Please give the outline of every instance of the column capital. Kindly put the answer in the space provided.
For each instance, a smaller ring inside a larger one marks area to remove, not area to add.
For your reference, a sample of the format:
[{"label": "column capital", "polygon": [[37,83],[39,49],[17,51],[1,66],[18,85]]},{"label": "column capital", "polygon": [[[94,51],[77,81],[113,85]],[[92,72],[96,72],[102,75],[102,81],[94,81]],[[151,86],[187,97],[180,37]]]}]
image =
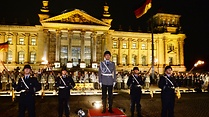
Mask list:
[{"label": "column capital", "polygon": [[44,34],[45,33],[49,33],[49,30],[47,29],[43,29]]},{"label": "column capital", "polygon": [[0,36],[5,36],[7,34],[4,32],[0,32]]},{"label": "column capital", "polygon": [[30,36],[30,33],[25,33],[25,36],[28,37]]},{"label": "column capital", "polygon": [[132,41],[133,39],[132,38],[128,38],[128,41]]},{"label": "column capital", "polygon": [[56,34],[60,34],[61,32],[61,30],[56,30]]},{"label": "column capital", "polygon": [[91,33],[90,37],[92,38],[96,37],[97,33],[96,31],[95,31]]},{"label": "column capital", "polygon": [[17,32],[13,32],[13,36],[18,36],[18,33]]},{"label": "column capital", "polygon": [[81,31],[80,36],[84,36],[86,32],[87,31]]},{"label": "column capital", "polygon": [[68,30],[68,34],[71,35],[73,34],[73,31],[72,30]]}]

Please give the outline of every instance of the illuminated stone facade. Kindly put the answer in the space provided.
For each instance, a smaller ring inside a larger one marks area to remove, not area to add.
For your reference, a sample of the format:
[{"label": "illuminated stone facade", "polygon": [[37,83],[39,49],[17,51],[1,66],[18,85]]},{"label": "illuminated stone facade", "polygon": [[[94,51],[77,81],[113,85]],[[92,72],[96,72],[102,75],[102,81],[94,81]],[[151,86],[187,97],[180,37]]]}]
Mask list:
[{"label": "illuminated stone facade", "polygon": [[[147,71],[151,65],[152,45],[151,47],[152,41],[151,33],[129,32],[110,30],[112,20],[108,11],[108,5],[104,6],[104,12],[102,20],[97,19],[87,14],[81,10],[77,9],[67,12],[57,16],[51,17],[47,14],[49,12],[48,7],[48,1],[43,1],[42,13],[38,14],[39,16],[41,25],[31,26],[7,25],[0,25],[0,43],[8,41],[10,44],[8,53],[0,52],[0,59],[4,61],[9,69],[13,69],[18,66],[22,67],[24,64],[28,63],[32,65],[34,70],[42,66],[43,58],[57,67],[64,65],[64,64],[71,68],[76,66],[85,67],[93,67],[103,60],[103,54],[106,49],[112,52],[112,59],[117,65],[117,70],[131,70],[134,66],[138,66],[141,71]],[[162,73],[165,65],[172,65],[175,72],[176,71],[185,71],[186,69],[184,65],[184,44],[185,34],[175,33],[177,29],[175,24],[179,24],[179,15],[165,14],[160,13],[154,16],[155,26],[155,30],[167,30],[162,32],[154,34],[154,49],[155,67],[155,71]],[[170,18],[174,16],[174,20]]]}]

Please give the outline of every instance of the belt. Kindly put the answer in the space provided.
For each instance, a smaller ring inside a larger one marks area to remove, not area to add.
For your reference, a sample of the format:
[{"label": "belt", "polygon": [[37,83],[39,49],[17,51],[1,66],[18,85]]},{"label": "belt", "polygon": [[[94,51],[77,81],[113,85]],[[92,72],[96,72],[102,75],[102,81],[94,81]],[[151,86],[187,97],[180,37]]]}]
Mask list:
[{"label": "belt", "polygon": [[101,74],[104,76],[114,76],[111,74]]},{"label": "belt", "polygon": [[60,89],[64,89],[66,87],[64,86],[59,86]]},{"label": "belt", "polygon": [[26,90],[22,90],[19,92],[26,92]]},{"label": "belt", "polygon": [[137,87],[143,87],[140,85],[134,85]]}]

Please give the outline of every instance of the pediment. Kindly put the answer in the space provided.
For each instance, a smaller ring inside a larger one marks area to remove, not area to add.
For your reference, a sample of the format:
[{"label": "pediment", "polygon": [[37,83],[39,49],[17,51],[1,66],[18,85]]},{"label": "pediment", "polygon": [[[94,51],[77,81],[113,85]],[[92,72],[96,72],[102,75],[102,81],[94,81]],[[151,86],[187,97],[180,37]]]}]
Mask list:
[{"label": "pediment", "polygon": [[77,24],[82,24],[93,25],[106,26],[110,26],[110,25],[98,19],[93,17],[82,11],[78,9],[75,9],[75,10],[64,13],[50,18],[46,19],[40,22],[43,23],[48,23],[46,22],[51,23],[49,22],[54,23],[62,23]]}]

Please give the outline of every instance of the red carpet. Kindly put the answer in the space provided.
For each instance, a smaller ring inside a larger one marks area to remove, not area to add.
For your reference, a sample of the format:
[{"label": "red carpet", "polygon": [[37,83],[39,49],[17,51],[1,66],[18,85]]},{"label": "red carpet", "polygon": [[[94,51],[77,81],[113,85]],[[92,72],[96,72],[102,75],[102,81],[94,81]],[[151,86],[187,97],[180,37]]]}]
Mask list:
[{"label": "red carpet", "polygon": [[124,113],[120,110],[117,108],[113,108],[113,112],[115,113],[110,113],[109,114],[108,109],[107,109],[106,113],[100,113],[103,111],[100,109],[89,109],[88,112],[88,117],[128,117],[124,114],[126,113]]}]

